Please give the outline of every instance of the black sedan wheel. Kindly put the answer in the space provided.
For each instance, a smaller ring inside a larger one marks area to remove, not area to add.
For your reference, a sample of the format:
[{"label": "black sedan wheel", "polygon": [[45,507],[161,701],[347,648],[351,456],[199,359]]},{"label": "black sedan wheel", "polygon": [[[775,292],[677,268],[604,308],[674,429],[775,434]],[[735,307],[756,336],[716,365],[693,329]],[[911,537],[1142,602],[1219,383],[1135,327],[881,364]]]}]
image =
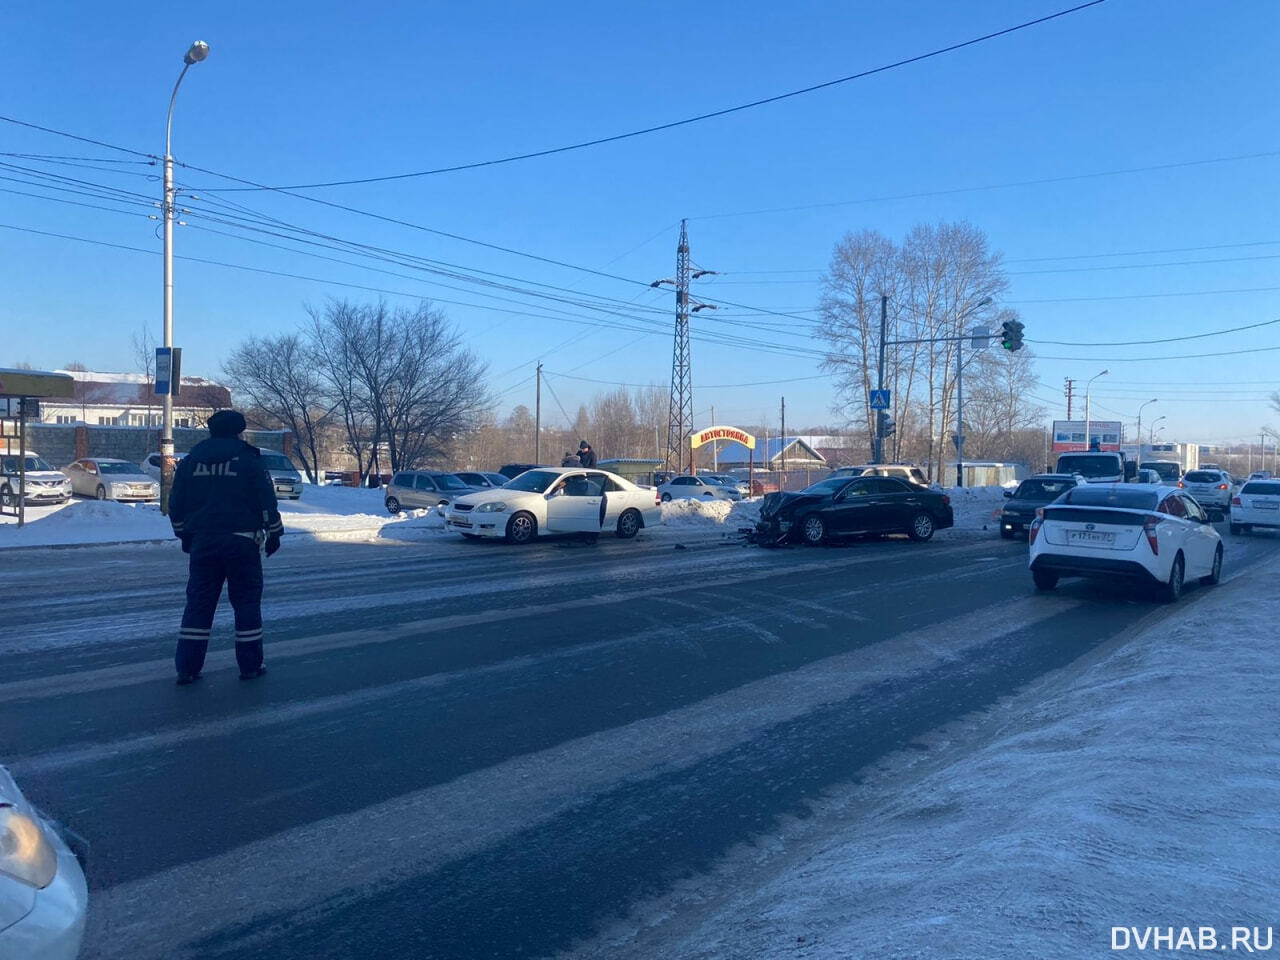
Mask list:
[{"label": "black sedan wheel", "polygon": [[908,533],[912,540],[921,541],[928,541],[934,533],[934,521],[928,513],[922,512],[916,515],[911,522]]},{"label": "black sedan wheel", "polygon": [[825,525],[821,517],[813,514],[804,519],[801,526],[801,535],[804,542],[809,545],[820,545],[826,537]]},{"label": "black sedan wheel", "polygon": [[400,513],[401,506],[397,498],[392,496],[386,498],[385,503],[386,508],[390,514],[394,515]]}]

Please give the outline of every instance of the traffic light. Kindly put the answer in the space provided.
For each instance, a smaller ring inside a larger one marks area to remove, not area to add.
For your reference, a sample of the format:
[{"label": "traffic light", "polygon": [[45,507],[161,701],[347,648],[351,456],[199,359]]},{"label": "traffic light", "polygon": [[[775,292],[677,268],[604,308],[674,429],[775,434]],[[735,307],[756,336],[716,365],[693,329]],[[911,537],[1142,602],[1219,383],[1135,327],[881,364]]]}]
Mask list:
[{"label": "traffic light", "polygon": [[878,437],[885,438],[893,436],[896,431],[895,420],[884,410],[878,412]]},{"label": "traffic light", "polygon": [[1003,348],[1010,351],[1019,350],[1023,345],[1023,334],[1024,324],[1016,320],[1008,320],[1003,322],[1001,343]]}]

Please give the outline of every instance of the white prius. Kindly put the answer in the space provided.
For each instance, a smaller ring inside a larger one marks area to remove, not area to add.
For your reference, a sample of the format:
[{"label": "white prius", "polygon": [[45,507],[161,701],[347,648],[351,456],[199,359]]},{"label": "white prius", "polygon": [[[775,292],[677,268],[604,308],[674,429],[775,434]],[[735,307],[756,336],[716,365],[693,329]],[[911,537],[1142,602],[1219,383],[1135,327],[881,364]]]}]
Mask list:
[{"label": "white prius", "polygon": [[609,472],[597,469],[541,467],[524,472],[500,488],[459,496],[450,504],[445,517],[448,528],[470,538],[503,538],[512,543],[526,543],[539,536],[573,534],[596,536],[603,532],[612,532],[622,539],[632,538],[643,528],[661,522],[660,497],[654,488],[640,486]]},{"label": "white prius", "polygon": [[1042,509],[1029,530],[1029,564],[1036,588],[1051,591],[1063,575],[1122,581],[1156,587],[1165,600],[1172,602],[1180,598],[1185,580],[1196,577],[1205,586],[1220,582],[1223,554],[1222,540],[1204,509],[1181,488],[1121,483],[1076,485]]}]

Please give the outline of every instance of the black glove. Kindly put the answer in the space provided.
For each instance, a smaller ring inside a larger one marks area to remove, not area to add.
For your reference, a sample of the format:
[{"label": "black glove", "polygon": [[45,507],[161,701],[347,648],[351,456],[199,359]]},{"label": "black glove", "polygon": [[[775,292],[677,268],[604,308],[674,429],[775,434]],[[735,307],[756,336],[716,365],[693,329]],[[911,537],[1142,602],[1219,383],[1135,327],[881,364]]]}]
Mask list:
[{"label": "black glove", "polygon": [[191,553],[192,539],[191,535],[188,535],[180,537],[182,551],[187,554]]},{"label": "black glove", "polygon": [[264,544],[265,553],[268,558],[280,549],[281,539],[280,535],[276,534],[267,537]]}]

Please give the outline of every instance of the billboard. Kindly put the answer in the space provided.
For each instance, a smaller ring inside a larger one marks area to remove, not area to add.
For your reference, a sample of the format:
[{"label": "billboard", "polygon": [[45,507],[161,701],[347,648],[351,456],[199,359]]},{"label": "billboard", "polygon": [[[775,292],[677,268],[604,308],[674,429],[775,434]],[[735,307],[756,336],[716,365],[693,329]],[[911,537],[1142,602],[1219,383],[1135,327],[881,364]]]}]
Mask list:
[{"label": "billboard", "polygon": [[[1084,420],[1054,420],[1052,428],[1052,451],[1056,453],[1086,451],[1091,448],[1091,443],[1085,438],[1086,424]],[[1088,425],[1089,439],[1103,451],[1119,451],[1122,439],[1122,425],[1120,421],[1090,420]]]}]

